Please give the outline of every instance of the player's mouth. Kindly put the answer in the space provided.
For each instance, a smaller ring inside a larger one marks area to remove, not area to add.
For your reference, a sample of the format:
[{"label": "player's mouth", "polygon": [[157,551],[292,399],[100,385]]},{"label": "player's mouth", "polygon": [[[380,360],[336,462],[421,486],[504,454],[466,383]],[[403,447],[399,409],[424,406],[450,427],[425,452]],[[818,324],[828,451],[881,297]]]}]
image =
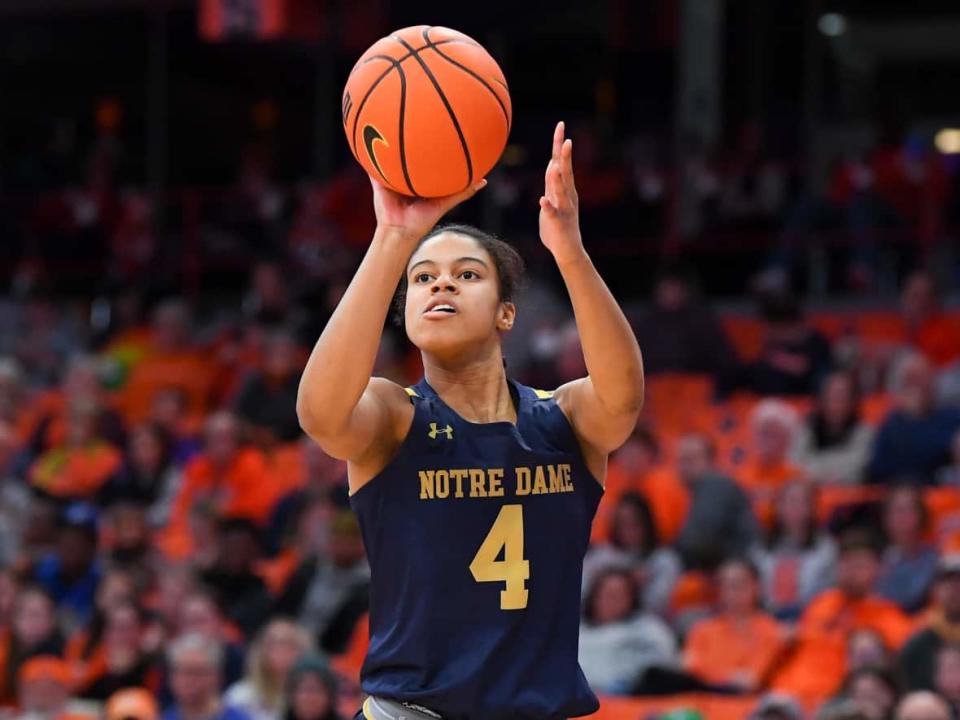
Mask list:
[{"label": "player's mouth", "polygon": [[429,304],[423,314],[425,317],[436,318],[443,318],[457,314],[457,310],[455,306],[448,302],[438,301],[434,301]]}]

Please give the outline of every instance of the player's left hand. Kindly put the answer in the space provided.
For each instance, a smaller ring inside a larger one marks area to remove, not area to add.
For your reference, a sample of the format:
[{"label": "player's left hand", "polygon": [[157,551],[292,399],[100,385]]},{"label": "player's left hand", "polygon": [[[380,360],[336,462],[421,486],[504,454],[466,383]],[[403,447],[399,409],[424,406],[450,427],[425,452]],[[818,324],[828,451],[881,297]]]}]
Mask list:
[{"label": "player's left hand", "polygon": [[551,158],[545,174],[545,193],[540,199],[539,229],[541,241],[550,251],[559,264],[574,260],[583,255],[583,246],[579,227],[578,208],[578,198],[574,182],[572,162],[572,140],[564,138],[565,127],[562,121],[557,124],[554,132]]}]

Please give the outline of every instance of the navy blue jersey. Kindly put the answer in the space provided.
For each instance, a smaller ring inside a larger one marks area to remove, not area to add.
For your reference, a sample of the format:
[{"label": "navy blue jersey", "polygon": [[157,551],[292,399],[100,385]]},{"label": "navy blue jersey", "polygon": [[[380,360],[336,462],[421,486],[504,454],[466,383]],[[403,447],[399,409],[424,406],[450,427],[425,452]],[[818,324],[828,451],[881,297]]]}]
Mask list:
[{"label": "navy blue jersey", "polygon": [[414,421],[394,460],[376,477],[352,496],[372,569],[369,651],[362,672],[362,688],[368,694],[421,705],[451,720],[550,720],[590,714],[599,708],[577,661],[582,563],[602,488],[587,468],[571,425],[550,394],[510,382],[518,422],[471,423],[458,416],[424,380],[408,391],[415,408]]}]

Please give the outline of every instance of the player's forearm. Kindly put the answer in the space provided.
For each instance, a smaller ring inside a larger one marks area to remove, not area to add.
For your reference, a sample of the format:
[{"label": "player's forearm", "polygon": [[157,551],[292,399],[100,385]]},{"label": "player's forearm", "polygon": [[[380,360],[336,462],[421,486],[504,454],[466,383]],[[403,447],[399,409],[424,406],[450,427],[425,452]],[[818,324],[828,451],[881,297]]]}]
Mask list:
[{"label": "player's forearm", "polygon": [[598,399],[611,414],[638,412],[642,405],[644,394],[644,376],[641,352],[635,336],[624,314],[587,254],[583,252],[570,259],[557,263],[571,299],[588,373]]},{"label": "player's forearm", "polygon": [[310,355],[300,382],[297,400],[297,412],[302,427],[311,434],[320,435],[342,428],[359,402],[371,378],[385,320],[397,285],[416,242],[399,232],[379,228],[361,264]]}]

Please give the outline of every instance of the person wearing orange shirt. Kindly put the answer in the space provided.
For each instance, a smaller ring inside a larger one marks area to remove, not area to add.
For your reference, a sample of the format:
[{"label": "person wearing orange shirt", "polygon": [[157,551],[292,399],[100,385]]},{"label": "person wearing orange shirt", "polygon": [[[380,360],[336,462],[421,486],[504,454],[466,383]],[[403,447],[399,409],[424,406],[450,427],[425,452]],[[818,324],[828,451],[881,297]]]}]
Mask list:
[{"label": "person wearing orange shirt", "polygon": [[605,485],[605,491],[600,501],[592,528],[591,543],[601,543],[609,541],[609,532],[615,511],[621,497],[628,493],[640,493],[650,505],[659,536],[667,543],[675,540],[683,524],[689,504],[688,493],[676,476],[666,471],[660,463],[660,448],[656,437],[651,430],[639,424],[629,439],[610,459]]},{"label": "person wearing orange shirt", "polygon": [[152,319],[152,333],[150,347],[145,356],[133,366],[118,398],[121,409],[129,422],[138,422],[146,417],[157,391],[170,387],[179,388],[187,398],[189,413],[203,413],[208,407],[216,382],[218,369],[212,359],[191,344],[191,316],[189,306],[182,300],[172,299],[164,302],[155,309]]},{"label": "person wearing orange shirt", "polygon": [[45,452],[34,462],[29,471],[30,483],[36,490],[59,499],[70,500],[91,499],[122,466],[122,455],[118,449],[98,436],[95,425],[99,409],[93,403],[79,402],[68,407],[67,437],[63,443]]},{"label": "person wearing orange shirt", "polygon": [[737,479],[750,496],[759,520],[768,527],[772,521],[774,512],[773,503],[778,492],[788,481],[799,478],[803,471],[791,462],[789,455],[799,432],[799,419],[792,407],[780,400],[771,398],[761,401],[754,410],[751,420],[751,450],[747,461],[737,474]]},{"label": "person wearing orange shirt", "polygon": [[755,692],[763,688],[776,662],[781,659],[785,644],[785,632],[772,617],[758,609],[758,577],[756,568],[746,560],[733,559],[725,562],[717,571],[718,599],[718,614],[714,617],[702,620],[693,626],[687,639],[684,655],[684,664],[687,670],[706,682],[718,685],[728,685],[747,692]]},{"label": "person wearing orange shirt", "polygon": [[906,330],[906,335],[909,342],[918,348],[936,365],[942,367],[960,357],[960,321],[942,312],[939,292],[934,279],[930,273],[920,270],[910,274],[904,282],[900,300],[900,308]]},{"label": "person wearing orange shirt", "polygon": [[182,484],[174,501],[169,525],[160,539],[160,547],[170,556],[176,558],[186,557],[194,547],[190,527],[190,512],[195,505],[211,506],[219,517],[243,517],[261,524],[265,523],[277,500],[277,486],[272,480],[266,459],[260,451],[244,446],[241,441],[237,419],[230,413],[221,411],[212,415],[207,422],[204,441],[204,451],[193,458],[184,470]]},{"label": "person wearing orange shirt", "polygon": [[823,592],[813,600],[802,615],[797,632],[797,647],[789,662],[775,677],[772,687],[792,694],[810,703],[822,701],[833,694],[847,671],[847,643],[854,630],[865,628],[875,630],[890,648],[899,649],[910,634],[913,624],[896,605],[876,595],[874,589],[880,568],[879,554],[870,537],[859,531],[852,531],[841,542],[837,568],[837,587]]}]

